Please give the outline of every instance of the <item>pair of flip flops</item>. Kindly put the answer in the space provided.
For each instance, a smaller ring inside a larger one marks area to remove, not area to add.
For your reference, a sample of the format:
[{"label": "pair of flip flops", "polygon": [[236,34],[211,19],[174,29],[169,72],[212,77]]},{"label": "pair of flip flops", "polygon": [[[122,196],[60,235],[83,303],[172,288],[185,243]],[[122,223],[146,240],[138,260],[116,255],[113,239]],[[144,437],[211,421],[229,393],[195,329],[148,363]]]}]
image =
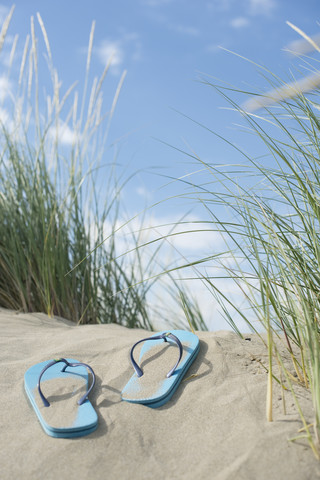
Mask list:
[{"label": "pair of flip flops", "polygon": [[[28,369],[25,375],[25,390],[43,428],[48,435],[61,438],[69,438],[87,435],[94,431],[98,424],[98,417],[88,397],[95,384],[95,374],[90,366],[73,359],[60,358],[37,364]],[[131,349],[130,356],[135,372],[121,393],[122,400],[132,403],[145,405],[154,408],[160,407],[170,400],[199,350],[199,338],[192,333],[181,330],[174,330],[160,333],[138,341]],[[135,346],[144,342],[137,362],[134,357]],[[91,375],[91,384],[89,385],[89,371]],[[173,345],[179,348],[172,348]]]}]

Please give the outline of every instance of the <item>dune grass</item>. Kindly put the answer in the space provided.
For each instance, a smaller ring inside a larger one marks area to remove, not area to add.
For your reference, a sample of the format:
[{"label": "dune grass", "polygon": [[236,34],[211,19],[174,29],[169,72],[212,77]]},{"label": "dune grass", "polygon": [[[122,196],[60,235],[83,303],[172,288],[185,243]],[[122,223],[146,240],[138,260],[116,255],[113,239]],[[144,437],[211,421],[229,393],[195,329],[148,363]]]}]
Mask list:
[{"label": "dune grass", "polygon": [[[266,332],[265,340],[268,353],[267,418],[273,420],[272,405],[273,362],[282,366],[287,387],[291,389],[296,402],[295,385],[302,385],[311,392],[314,409],[314,417],[310,427],[298,404],[305,430],[302,436],[307,439],[315,455],[319,459],[320,405],[320,186],[320,143],[319,90],[308,96],[300,92],[293,99],[285,100],[275,107],[265,107],[261,115],[247,113],[234,102],[227,91],[209,81],[204,82],[214,87],[244,119],[251,134],[257,135],[269,153],[259,162],[234,145],[236,157],[243,157],[236,169],[230,165],[223,168],[197,159],[206,175],[203,183],[188,180],[189,196],[190,188],[196,190],[196,197],[208,214],[212,228],[222,232],[229,253],[220,257],[216,255],[210,264],[218,268],[219,274],[210,276],[199,273],[201,279],[219,302],[226,319],[235,331],[240,334],[236,319],[244,321],[250,330],[259,334]],[[232,297],[225,295],[219,284],[222,277],[232,279],[236,288],[242,293],[242,304],[237,304]],[[288,364],[277,348],[278,339],[285,343],[292,368]],[[229,213],[221,219],[217,213],[222,208]]]},{"label": "dune grass", "polygon": [[[58,191],[49,174],[45,159],[39,159],[33,151],[29,152],[23,147],[11,143],[10,137],[6,135],[6,147],[3,152],[0,173],[1,194],[0,199],[0,262],[1,268],[0,291],[0,303],[2,307],[28,312],[41,311],[51,316],[56,315],[81,323],[120,323],[127,326],[138,326],[151,327],[146,306],[146,298],[147,288],[142,285],[129,289],[133,282],[137,282],[138,274],[138,265],[128,265],[118,260],[116,250],[112,236],[115,224],[110,222],[115,214],[111,209],[118,206],[111,204],[118,202],[116,195],[110,196],[108,207],[102,214],[95,212],[96,218],[90,222],[84,208],[90,206],[82,201],[82,188],[78,186],[80,179],[72,175],[68,178],[67,192],[59,196]],[[102,225],[108,220],[110,241],[106,244],[102,244],[98,250],[94,248],[101,243],[106,232]],[[88,256],[87,260],[81,261]],[[78,264],[77,268],[72,270]]]},{"label": "dune grass", "polygon": [[[0,152],[0,307],[29,312],[44,312],[51,316],[57,315],[78,323],[117,323],[130,327],[153,328],[146,297],[151,284],[141,283],[141,276],[145,267],[139,253],[130,256],[130,260],[120,257],[113,237],[122,216],[121,192],[130,179],[106,150],[107,133],[125,74],[121,78],[107,110],[103,108],[102,87],[110,66],[110,61],[99,77],[90,83],[90,65],[93,45],[94,23],[90,33],[84,83],[77,90],[75,85],[63,91],[58,73],[54,67],[49,41],[40,14],[36,21],[31,17],[30,33],[20,49],[17,36],[12,45],[6,80],[11,90],[1,104]],[[0,48],[5,47],[6,36],[13,11],[12,9],[3,26],[0,36]],[[52,80],[51,91],[44,92],[42,81],[44,74]],[[137,241],[133,233],[130,239],[131,244]],[[40,40],[35,36],[37,28],[41,36]],[[46,57],[45,65],[41,64],[44,53]],[[42,44],[44,52],[39,53]]]},{"label": "dune grass", "polygon": [[172,327],[182,326],[186,316],[190,324],[206,327],[198,307],[187,290],[168,274],[164,283],[158,272],[169,268],[162,263],[161,242],[145,254],[139,246],[145,242],[145,211],[139,216],[127,212],[124,200],[127,184],[137,178],[135,173],[129,175],[108,146],[108,132],[126,72],[122,74],[109,101],[108,109],[104,106],[106,90],[104,86],[112,61],[111,57],[99,78],[91,78],[90,67],[92,61],[95,25],[94,21],[90,33],[83,81],[65,88],[55,67],[48,36],[40,14],[30,20],[30,33],[21,46],[18,36],[6,43],[6,38],[14,6],[3,24],[0,34],[0,54],[6,55],[7,71],[2,74],[2,84],[8,87],[0,102],[0,307],[28,312],[43,312],[51,316],[57,315],[78,323],[116,323],[132,328],[153,329],[155,319]]}]

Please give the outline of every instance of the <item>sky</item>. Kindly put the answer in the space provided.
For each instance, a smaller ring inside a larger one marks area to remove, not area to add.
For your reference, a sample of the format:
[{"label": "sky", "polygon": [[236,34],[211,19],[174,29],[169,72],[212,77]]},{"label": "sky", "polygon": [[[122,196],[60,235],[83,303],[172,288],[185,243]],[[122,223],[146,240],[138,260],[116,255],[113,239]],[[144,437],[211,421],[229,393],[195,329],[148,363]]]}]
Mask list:
[{"label": "sky", "polygon": [[[220,164],[240,161],[231,147],[218,136],[226,138],[255,154],[261,153],[257,140],[245,135],[239,126],[240,120],[236,113],[228,108],[226,100],[203,81],[208,80],[215,84],[233,86],[241,90],[256,92],[269,90],[270,86],[255,63],[265,66],[285,80],[290,79],[290,71],[299,76],[300,60],[284,51],[285,46],[299,39],[299,35],[286,22],[291,22],[309,35],[319,34],[320,4],[318,0],[168,0],[54,0],[17,0],[8,33],[9,42],[18,33],[17,51],[22,52],[25,38],[30,31],[30,17],[34,16],[36,35],[41,38],[41,30],[36,18],[37,12],[41,15],[48,35],[54,64],[57,69],[65,92],[73,82],[84,78],[87,50],[92,23],[95,21],[90,80],[101,74],[111,56],[111,66],[104,85],[104,101],[110,105],[122,74],[126,73],[110,128],[108,140],[111,149],[121,164],[128,165],[129,170],[142,169],[142,173],[128,187],[126,202],[132,215],[145,205],[175,194],[176,184],[166,189],[160,187],[168,182],[162,175],[168,175],[176,178],[187,175],[199,167],[179,150],[193,153],[205,161]],[[180,202],[163,203],[154,214],[160,223],[180,218],[190,206],[186,207]],[[2,0],[0,4],[0,21],[4,20],[13,3]],[[5,71],[9,46],[0,55],[0,67]],[[0,102],[6,95],[6,86],[0,72]],[[205,248],[206,242],[198,238],[187,244]],[[241,103],[248,99],[247,95],[234,94],[234,98]],[[219,135],[213,135],[197,124],[202,124]],[[65,143],[70,142],[71,134],[65,136]],[[180,239],[180,248],[187,242]]]},{"label": "sky", "polygon": [[[12,36],[18,33],[21,49],[26,36],[30,31],[30,17],[40,13],[47,31],[54,63],[66,89],[75,81],[83,78],[89,37],[92,21],[96,21],[91,76],[100,74],[109,58],[113,56],[111,70],[105,84],[105,99],[111,98],[122,73],[127,72],[111,126],[110,143],[119,139],[120,161],[131,162],[140,168],[167,167],[176,175],[185,172],[184,157],[159,142],[165,142],[177,147],[188,145],[204,158],[220,162],[228,161],[233,152],[182,115],[187,116],[224,136],[241,137],[234,128],[235,115],[221,108],[228,104],[211,88],[201,83],[203,77],[215,82],[231,84],[238,88],[255,91],[269,89],[267,81],[261,77],[256,66],[222,49],[227,49],[262,65],[286,79],[290,68],[297,66],[297,61],[283,51],[284,47],[300,37],[285,22],[289,21],[311,35],[319,31],[318,18],[320,7],[318,0],[220,0],[96,0],[89,2],[74,0],[62,1],[18,0],[9,31]],[[2,1],[0,11],[2,18],[13,3]],[[41,32],[36,20],[36,34],[41,38]]]}]

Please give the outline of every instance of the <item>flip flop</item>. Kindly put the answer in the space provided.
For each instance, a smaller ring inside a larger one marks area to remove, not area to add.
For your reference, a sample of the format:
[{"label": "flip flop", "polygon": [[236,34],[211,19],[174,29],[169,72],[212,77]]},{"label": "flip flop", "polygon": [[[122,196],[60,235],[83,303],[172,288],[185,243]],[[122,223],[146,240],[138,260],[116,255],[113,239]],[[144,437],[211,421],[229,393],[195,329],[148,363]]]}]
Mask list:
[{"label": "flip flop", "polygon": [[[50,361],[47,361],[36,364],[27,370],[24,377],[25,390],[43,428],[46,433],[51,436],[61,438],[69,438],[78,437],[90,434],[97,428],[98,420],[97,414],[87,397],[93,388],[95,383],[95,376],[92,368],[88,365],[73,359],[68,359],[61,358]],[[88,380],[89,378],[87,369],[92,373],[92,383],[88,389]],[[47,398],[44,395],[42,389],[46,392]],[[62,368],[61,363],[65,364]]]},{"label": "flip flop", "polygon": [[[124,388],[121,394],[123,400],[131,403],[139,403],[154,408],[160,407],[170,400],[180,383],[186,372],[196,357],[199,351],[199,340],[197,336],[190,332],[182,330],[174,330],[170,331],[166,331],[138,341],[131,349],[130,356],[135,373]],[[140,351],[139,364],[134,360],[133,353],[136,346],[141,342],[145,342]]]}]

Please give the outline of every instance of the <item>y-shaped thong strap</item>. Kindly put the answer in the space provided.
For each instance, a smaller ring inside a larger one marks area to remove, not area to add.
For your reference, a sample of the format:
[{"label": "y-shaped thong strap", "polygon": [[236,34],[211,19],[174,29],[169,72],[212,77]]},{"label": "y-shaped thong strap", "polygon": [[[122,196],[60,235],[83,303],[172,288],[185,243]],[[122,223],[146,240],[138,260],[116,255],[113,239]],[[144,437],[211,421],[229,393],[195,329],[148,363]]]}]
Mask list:
[{"label": "y-shaped thong strap", "polygon": [[141,340],[134,344],[131,350],[130,354],[130,358],[137,376],[140,377],[143,375],[143,371],[141,367],[137,364],[133,357],[133,353],[134,349],[139,343],[151,340],[159,340],[163,339],[166,343],[168,338],[172,339],[175,342],[179,348],[179,356],[178,360],[172,369],[167,373],[166,377],[169,378],[175,371],[182,357],[183,352],[183,348],[181,343],[179,339],[173,334],[170,332],[166,332],[164,333],[159,335],[146,338]]},{"label": "y-shaped thong strap", "polygon": [[67,367],[72,367],[83,366],[87,368],[91,372],[92,376],[92,383],[90,387],[84,395],[77,401],[78,405],[82,405],[86,400],[89,394],[93,388],[95,383],[95,375],[93,369],[89,365],[82,363],[71,363],[67,361],[67,360],[63,358],[59,358],[51,361],[44,367],[39,376],[38,383],[38,391],[41,398],[45,407],[49,407],[50,404],[42,392],[40,386],[41,379],[45,371],[54,365],[60,362],[66,363],[62,370],[64,373]]}]

